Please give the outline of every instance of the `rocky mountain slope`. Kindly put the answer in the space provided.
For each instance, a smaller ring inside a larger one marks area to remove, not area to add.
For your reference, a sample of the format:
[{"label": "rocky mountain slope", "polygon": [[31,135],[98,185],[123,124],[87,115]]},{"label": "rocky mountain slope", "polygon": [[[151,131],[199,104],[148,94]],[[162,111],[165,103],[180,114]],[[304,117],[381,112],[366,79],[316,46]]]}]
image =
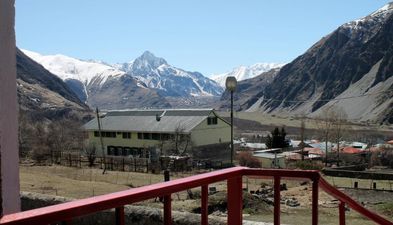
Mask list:
[{"label": "rocky mountain slope", "polygon": [[[236,90],[234,93],[234,108],[238,111],[242,111],[246,110],[251,107],[253,102],[257,101],[260,96],[259,95],[263,89],[270,84],[278,73],[281,68],[275,68],[261,74],[253,78],[249,79],[242,80],[238,82]],[[230,92],[225,91],[220,100],[219,108],[225,109],[230,107]]]},{"label": "rocky mountain slope", "polygon": [[28,57],[21,51],[17,48],[17,88],[19,105],[22,112],[27,112],[31,118],[38,120],[47,119],[51,120],[63,117],[74,118],[82,118],[90,115],[91,112],[87,105],[80,101],[73,91],[59,78],[48,71],[39,64]]},{"label": "rocky mountain slope", "polygon": [[290,63],[282,67],[272,83],[255,95],[258,98],[251,98],[246,104],[251,106],[249,111],[260,111],[277,114],[304,114],[310,116],[317,116],[323,110],[333,106],[341,108],[348,114],[349,119],[356,121],[382,122],[393,123],[393,3],[390,3],[366,17],[344,24],[315,44],[303,54]]},{"label": "rocky mountain slope", "polygon": [[24,52],[47,69],[62,78],[77,95],[83,101],[93,107],[97,106],[104,109],[147,108],[153,107],[168,108],[172,106],[170,102],[177,104],[179,102],[188,101],[197,102],[192,99],[200,97],[215,97],[220,95],[223,90],[218,84],[197,72],[190,72],[171,66],[162,58],[157,57],[147,51],[139,57],[131,62],[113,65],[95,61],[85,61],[62,55],[49,55],[45,56],[31,51],[24,50]]},{"label": "rocky mountain slope", "polygon": [[179,97],[202,96],[220,96],[224,88],[221,87],[215,82],[205,77],[199,72],[190,72],[175,67],[168,64],[165,59],[154,56],[151,52],[147,51],[130,63],[117,64],[117,68],[122,70],[143,82],[147,87],[156,89],[164,96]]},{"label": "rocky mountain slope", "polygon": [[215,81],[225,88],[225,82],[227,77],[229,76],[233,76],[239,81],[245,80],[248,79],[253,78],[263,73],[271,70],[274,69],[282,67],[285,64],[279,63],[256,63],[256,64],[246,67],[248,66],[240,66],[233,69],[232,71],[220,74],[210,75],[211,79]]}]

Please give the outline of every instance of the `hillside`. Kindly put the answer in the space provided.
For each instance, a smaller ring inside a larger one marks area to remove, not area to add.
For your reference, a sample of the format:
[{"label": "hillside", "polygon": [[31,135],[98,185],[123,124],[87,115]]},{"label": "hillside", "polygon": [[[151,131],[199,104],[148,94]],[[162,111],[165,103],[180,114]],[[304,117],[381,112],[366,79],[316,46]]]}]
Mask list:
[{"label": "hillside", "polygon": [[[255,102],[260,96],[259,95],[274,79],[280,69],[276,68],[277,69],[272,69],[257,76],[253,78],[239,81],[237,85],[236,90],[234,93],[234,106],[235,110],[239,111],[243,111],[247,109],[252,106],[251,102]],[[230,107],[230,92],[225,91],[220,100],[219,108],[225,109]]]},{"label": "hillside", "polygon": [[347,113],[350,120],[388,123],[393,123],[393,9],[393,2],[361,19],[344,24],[315,44],[303,54],[290,63],[282,67],[272,83],[248,100],[245,104],[250,106],[249,111],[259,111],[270,113],[288,115],[304,114],[310,116],[317,116],[323,110],[333,106],[341,108]]},{"label": "hillside", "polygon": [[19,105],[22,112],[27,112],[31,118],[38,120],[46,119],[51,120],[64,117],[75,118],[80,118],[89,117],[91,111],[88,106],[81,102],[74,92],[59,78],[48,71],[39,64],[29,58],[21,51],[17,48],[17,88]]}]

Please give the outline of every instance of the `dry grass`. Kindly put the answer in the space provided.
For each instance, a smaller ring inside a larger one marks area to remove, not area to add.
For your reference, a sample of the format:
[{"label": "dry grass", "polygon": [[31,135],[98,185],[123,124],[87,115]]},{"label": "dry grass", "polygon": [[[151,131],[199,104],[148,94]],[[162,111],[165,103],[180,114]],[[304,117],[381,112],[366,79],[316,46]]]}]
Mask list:
[{"label": "dry grass", "polygon": [[376,183],[378,191],[379,190],[386,190],[393,191],[393,181],[387,180],[380,180],[360,179],[353,178],[339,177],[335,177],[325,176],[324,178],[330,183],[335,186],[341,188],[345,187],[346,188],[353,188],[355,182],[358,182],[358,188],[363,189],[372,189],[374,181]]},{"label": "dry grass", "polygon": [[[81,169],[77,168],[60,166],[26,166],[20,165],[20,176],[21,190],[24,191],[36,192],[75,198],[79,199],[99,195],[105,194],[128,189],[134,187],[144,186],[156,183],[163,182],[164,177],[162,174],[140,173],[132,172],[108,171],[104,174],[102,174],[102,170],[86,168]],[[173,173],[171,175],[171,179],[176,179],[192,175],[191,173],[187,174]],[[180,199],[185,199],[187,195],[183,192],[179,193]],[[216,185],[224,186],[224,183]],[[218,188],[222,190],[225,188],[223,187]]]},{"label": "dry grass", "polygon": [[[108,171],[103,175],[102,170],[96,169],[81,169],[58,166],[20,166],[21,190],[75,198],[84,198],[129,189],[130,186],[135,187],[147,185],[163,181],[163,174],[154,174]],[[311,188],[310,184],[300,186],[300,180],[284,180],[289,190],[281,192],[284,197],[295,197],[301,205],[295,208],[282,205],[281,222],[287,224],[311,224]],[[323,192],[320,192],[319,201],[320,224],[338,224],[338,214],[337,201]],[[200,205],[200,200],[188,200],[186,192],[172,194],[173,203],[172,204],[174,210],[181,211],[190,211]],[[257,190],[262,184],[273,186],[273,179],[259,179],[245,178],[243,187],[247,187],[251,190]],[[256,215],[245,215],[244,219],[268,222],[273,222],[272,213],[266,212],[262,212]],[[347,215],[347,220],[354,224],[366,225],[373,224],[351,210]],[[136,204],[159,208],[162,208],[162,203],[153,199]],[[216,187],[218,191],[226,191],[226,181],[209,185]],[[376,207],[379,205],[366,205],[381,213],[386,213],[386,207]],[[350,182],[350,178],[334,178],[336,183],[346,183]],[[188,176],[192,174],[173,174],[172,179]],[[195,194],[200,191],[200,187],[192,190]],[[392,219],[389,213],[385,217]],[[354,195],[358,195],[358,193],[348,193]],[[374,192],[376,196],[380,193]],[[330,177],[326,178],[331,181]]]}]

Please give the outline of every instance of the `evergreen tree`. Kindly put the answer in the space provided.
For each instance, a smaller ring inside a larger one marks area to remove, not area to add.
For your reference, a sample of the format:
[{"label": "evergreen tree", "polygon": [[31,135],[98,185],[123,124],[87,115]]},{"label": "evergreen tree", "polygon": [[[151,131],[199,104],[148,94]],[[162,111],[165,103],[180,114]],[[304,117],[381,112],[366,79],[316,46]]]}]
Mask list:
[{"label": "evergreen tree", "polygon": [[267,148],[283,148],[288,147],[288,144],[285,139],[286,133],[286,132],[283,126],[280,131],[278,127],[276,127],[271,133],[271,137],[269,134],[266,141]]}]

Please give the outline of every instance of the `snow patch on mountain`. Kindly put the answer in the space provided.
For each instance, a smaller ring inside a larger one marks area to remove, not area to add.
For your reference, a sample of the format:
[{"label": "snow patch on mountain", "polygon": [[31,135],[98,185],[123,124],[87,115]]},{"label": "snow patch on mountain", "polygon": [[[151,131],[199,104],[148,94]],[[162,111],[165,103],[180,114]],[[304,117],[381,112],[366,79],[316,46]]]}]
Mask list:
[{"label": "snow patch on mountain", "polygon": [[111,66],[95,61],[85,61],[77,59],[67,56],[59,54],[53,55],[42,55],[38,53],[23,49],[22,50],[25,54],[40,64],[45,68],[65,81],[71,79],[77,80],[81,82],[86,86],[93,80],[98,81],[101,86],[109,77],[114,77],[121,76],[125,74],[123,71],[116,69]]},{"label": "snow patch on mountain", "polygon": [[210,75],[211,79],[215,81],[221,85],[223,87],[225,87],[225,82],[227,77],[230,76],[234,76],[239,81],[252,78],[257,76],[272,69],[281,67],[286,64],[280,63],[256,63],[256,64],[246,67],[248,66],[240,66],[233,69],[232,71],[220,74]]},{"label": "snow patch on mountain", "polygon": [[367,16],[348,22],[341,26],[346,27],[357,30],[358,29],[362,29],[362,26],[366,23],[373,23],[373,24],[382,22],[391,15],[393,14],[393,2],[392,2],[385,5],[371,14]]}]

